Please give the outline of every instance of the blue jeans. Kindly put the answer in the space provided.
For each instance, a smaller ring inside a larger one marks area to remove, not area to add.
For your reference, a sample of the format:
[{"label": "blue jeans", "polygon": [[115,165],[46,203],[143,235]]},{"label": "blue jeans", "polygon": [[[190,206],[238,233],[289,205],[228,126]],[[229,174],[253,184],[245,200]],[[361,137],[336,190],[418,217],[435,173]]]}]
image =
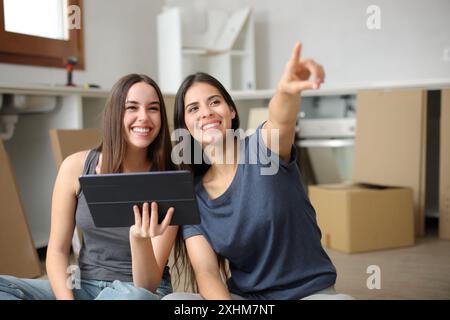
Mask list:
[{"label": "blue jeans", "polygon": [[[153,293],[143,288],[136,288],[132,282],[122,282],[117,280],[113,281],[105,281],[81,279],[79,289],[73,289],[74,299],[79,300],[158,300],[173,291],[170,279],[170,275],[165,271],[160,284],[155,293]],[[54,300],[55,298],[49,281],[37,279],[22,279],[11,276],[0,276],[0,300]]]}]

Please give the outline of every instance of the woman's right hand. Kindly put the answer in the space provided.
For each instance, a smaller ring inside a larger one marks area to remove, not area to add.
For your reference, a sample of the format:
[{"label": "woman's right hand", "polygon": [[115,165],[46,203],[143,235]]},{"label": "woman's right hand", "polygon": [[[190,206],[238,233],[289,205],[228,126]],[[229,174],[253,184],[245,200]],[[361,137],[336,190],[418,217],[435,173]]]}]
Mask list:
[{"label": "woman's right hand", "polygon": [[152,202],[151,207],[151,213],[149,213],[149,204],[146,202],[143,204],[142,217],[138,206],[134,204],[133,208],[135,219],[135,224],[130,227],[130,235],[134,238],[138,239],[153,238],[162,235],[165,231],[169,225],[173,216],[174,212],[174,208],[169,208],[163,221],[159,225],[158,220],[158,207],[156,202]]},{"label": "woman's right hand", "polygon": [[284,71],[277,88],[279,92],[292,95],[299,95],[303,90],[319,89],[325,78],[325,72],[323,66],[311,59],[305,59],[301,58],[301,50],[302,46],[298,41],[294,48],[290,59],[286,64]]}]

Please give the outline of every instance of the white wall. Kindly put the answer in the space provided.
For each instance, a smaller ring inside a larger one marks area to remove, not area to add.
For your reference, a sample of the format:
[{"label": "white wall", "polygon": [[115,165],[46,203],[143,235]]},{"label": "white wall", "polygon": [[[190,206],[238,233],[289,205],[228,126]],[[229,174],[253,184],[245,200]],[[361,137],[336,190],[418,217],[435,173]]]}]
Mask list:
[{"label": "white wall", "polygon": [[[303,56],[315,58],[326,67],[328,86],[338,86],[390,81],[405,82],[450,78],[450,0],[254,0],[198,0],[202,4],[230,10],[246,5],[253,5],[255,18],[256,72],[258,89],[274,88],[295,41],[300,40],[304,43]],[[157,79],[156,16],[161,10],[165,0],[85,0],[84,22],[85,26],[85,48],[86,68],[84,72],[75,72],[74,79],[76,83],[90,82],[101,84],[106,90],[122,75],[131,72],[143,72]],[[0,64],[0,82],[65,83],[65,72],[60,69]],[[381,7],[381,30],[369,30],[366,26],[367,15],[366,10],[371,3]],[[449,59],[443,59],[447,48]]]},{"label": "white wall", "polygon": [[[156,23],[156,17],[163,5],[164,0],[134,0],[130,1],[122,0],[84,0],[84,18],[82,22],[84,29],[85,53],[85,71],[74,71],[74,83],[79,84],[86,82],[100,84],[103,88],[108,89],[123,75],[133,72],[144,73],[157,79]],[[66,80],[65,69],[26,66],[0,63],[0,83],[29,83],[64,84]]]},{"label": "white wall", "polygon": [[[274,88],[295,41],[300,39],[303,44],[303,56],[314,58],[325,66],[327,74],[327,86],[341,86],[359,84],[370,84],[376,82],[421,82],[434,79],[446,79],[450,82],[450,1],[446,0],[285,0],[229,0],[225,2],[218,0],[209,0],[208,5],[226,9],[233,9],[246,5],[254,6],[256,37],[256,67],[257,85],[259,89]],[[381,10],[381,30],[369,30],[365,24],[369,16],[366,12],[368,5],[378,5]]]},{"label": "white wall", "polygon": [[[328,84],[341,86],[350,83],[395,82],[422,81],[428,79],[445,78],[450,80],[450,53],[447,62],[444,58],[444,50],[450,50],[450,0],[325,0],[317,1],[295,0],[268,1],[269,18],[268,71],[269,85],[275,85],[278,75],[284,64],[284,59],[295,40],[300,39],[304,44],[303,55],[316,58],[326,67]],[[366,25],[367,16],[366,8],[373,3],[381,8],[381,30],[369,30]]]}]

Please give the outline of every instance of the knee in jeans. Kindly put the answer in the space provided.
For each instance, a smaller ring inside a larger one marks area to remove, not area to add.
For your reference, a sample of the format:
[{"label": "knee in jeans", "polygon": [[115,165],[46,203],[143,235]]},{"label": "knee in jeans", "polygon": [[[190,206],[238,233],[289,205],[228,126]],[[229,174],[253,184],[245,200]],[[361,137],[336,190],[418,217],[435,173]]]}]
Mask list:
[{"label": "knee in jeans", "polygon": [[15,285],[15,281],[13,281],[17,279],[18,278],[11,276],[7,275],[4,275],[0,276],[0,287],[17,288],[19,288]]},{"label": "knee in jeans", "polygon": [[103,290],[99,297],[100,298],[112,299],[125,300],[156,300],[160,298],[155,294],[143,288],[137,288],[133,285],[116,280],[112,284],[112,286]]},{"label": "knee in jeans", "polygon": [[0,276],[0,292],[11,295],[20,299],[24,299],[25,295],[23,291],[14,283],[14,280],[18,278],[12,276],[4,275],[5,276]]},{"label": "knee in jeans", "polygon": [[168,296],[166,295],[172,294],[173,290],[172,286],[170,285],[165,285],[161,284],[156,290],[156,294],[161,297]]},{"label": "knee in jeans", "polygon": [[7,275],[0,275],[0,284],[4,285],[9,284],[10,284],[15,277]]}]

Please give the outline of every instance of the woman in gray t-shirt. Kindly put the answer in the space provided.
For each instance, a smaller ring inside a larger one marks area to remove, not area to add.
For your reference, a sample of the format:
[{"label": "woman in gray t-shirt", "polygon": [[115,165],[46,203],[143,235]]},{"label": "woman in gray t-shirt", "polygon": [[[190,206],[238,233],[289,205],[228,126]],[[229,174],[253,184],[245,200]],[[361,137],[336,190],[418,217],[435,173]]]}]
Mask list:
[{"label": "woman in gray t-shirt", "polygon": [[[173,291],[167,266],[168,258],[177,233],[178,227],[169,225],[174,209],[169,209],[164,220],[158,225],[157,203],[143,204],[142,215],[138,207],[134,206],[135,224],[129,228],[96,228],[77,178],[83,174],[143,172],[151,170],[171,170],[175,169],[170,157],[171,146],[164,100],[158,85],[146,75],[131,74],[121,78],[112,89],[103,114],[103,137],[101,145],[96,149],[78,152],[66,158],[61,165],[55,183],[52,204],[51,230],[46,261],[47,273],[49,280],[21,279],[9,276],[0,276],[0,299],[158,299]],[[76,224],[83,232],[83,242],[79,257],[79,267],[69,266],[71,240]],[[79,279],[72,279],[68,271],[72,272]]]},{"label": "woman in gray t-shirt", "polygon": [[[301,183],[299,170],[295,162],[296,154],[293,144],[297,115],[300,108],[300,93],[305,90],[318,89],[325,78],[323,67],[312,60],[300,59],[301,44],[297,43],[281,77],[274,96],[269,103],[269,118],[252,134],[248,136],[238,132],[239,122],[236,106],[228,93],[218,80],[205,73],[198,73],[188,76],[182,84],[176,95],[174,122],[185,144],[181,146],[184,163],[193,170],[196,177],[196,192],[201,218],[201,225],[183,226],[182,233],[196,280],[200,295],[184,294],[171,294],[164,299],[242,299],[299,299],[310,297],[324,298],[343,299],[349,296],[334,293],[336,270],[320,243],[321,234],[317,224],[314,210]],[[220,265],[216,255],[228,259],[230,275],[225,285],[221,278]],[[195,146],[202,148],[202,157],[196,157]],[[191,151],[191,156],[186,156],[186,152]]]}]

